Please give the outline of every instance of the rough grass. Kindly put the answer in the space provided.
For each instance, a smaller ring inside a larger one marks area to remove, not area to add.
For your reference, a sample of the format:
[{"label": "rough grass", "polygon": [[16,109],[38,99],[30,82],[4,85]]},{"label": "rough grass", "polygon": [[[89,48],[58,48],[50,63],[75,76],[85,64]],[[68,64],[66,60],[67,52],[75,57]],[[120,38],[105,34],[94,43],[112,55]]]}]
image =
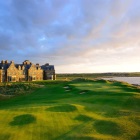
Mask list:
[{"label": "rough grass", "polygon": [[12,96],[10,97],[17,95],[26,94],[31,92],[35,90],[35,89],[40,87],[40,86],[34,83],[0,83],[0,96],[1,98],[4,97],[6,98],[7,95],[7,97]]},{"label": "rough grass", "polygon": [[[34,82],[34,85],[45,85],[39,88],[35,88],[30,94],[20,94],[20,90],[18,95],[4,100],[2,98],[0,101],[0,140],[55,140],[140,140],[140,93],[139,89],[128,84],[119,82],[102,80],[97,80],[77,79],[70,82],[60,81],[46,81]],[[67,86],[70,90],[68,93],[65,88],[63,88]],[[84,95],[79,93],[84,92]]]}]

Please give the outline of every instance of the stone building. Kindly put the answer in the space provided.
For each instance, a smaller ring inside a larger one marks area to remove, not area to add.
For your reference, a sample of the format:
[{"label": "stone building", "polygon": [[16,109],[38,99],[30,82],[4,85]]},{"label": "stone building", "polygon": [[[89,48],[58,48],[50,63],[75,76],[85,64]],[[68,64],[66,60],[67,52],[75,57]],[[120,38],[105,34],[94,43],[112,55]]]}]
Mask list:
[{"label": "stone building", "polygon": [[54,65],[49,65],[47,62],[46,64],[41,66],[42,70],[43,68],[43,73],[44,77],[43,75],[43,80],[47,80],[52,79],[50,80],[55,80],[56,78],[55,72]]},{"label": "stone building", "polygon": [[21,64],[15,64],[14,61],[9,62],[6,60],[7,61],[2,60],[0,64],[0,82],[8,82],[25,81],[30,81],[47,80],[56,80],[55,70],[53,65],[49,65],[48,63],[44,65],[40,66],[39,64],[34,64],[29,61],[30,60],[26,60]]}]

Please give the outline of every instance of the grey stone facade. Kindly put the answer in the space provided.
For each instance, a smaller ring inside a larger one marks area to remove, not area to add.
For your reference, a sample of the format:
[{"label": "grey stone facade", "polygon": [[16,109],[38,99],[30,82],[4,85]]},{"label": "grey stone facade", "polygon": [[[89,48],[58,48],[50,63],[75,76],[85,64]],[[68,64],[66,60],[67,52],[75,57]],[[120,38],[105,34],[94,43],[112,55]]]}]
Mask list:
[{"label": "grey stone facade", "polygon": [[40,66],[39,64],[34,64],[29,61],[30,60],[26,60],[21,64],[15,64],[14,61],[7,62],[9,61],[5,60],[7,61],[2,60],[0,64],[0,82],[8,82],[25,81],[31,81],[48,80],[56,80],[56,76],[54,67],[53,65],[49,65],[48,63],[44,65]]}]

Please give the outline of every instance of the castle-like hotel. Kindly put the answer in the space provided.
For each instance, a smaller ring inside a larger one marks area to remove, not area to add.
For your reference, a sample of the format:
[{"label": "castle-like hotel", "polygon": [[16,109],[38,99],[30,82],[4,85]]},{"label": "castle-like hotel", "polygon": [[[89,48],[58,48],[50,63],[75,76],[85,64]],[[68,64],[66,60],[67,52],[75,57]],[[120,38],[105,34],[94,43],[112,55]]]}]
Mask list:
[{"label": "castle-like hotel", "polygon": [[44,65],[40,66],[38,63],[36,64],[31,63],[29,60],[25,60],[22,64],[15,64],[14,61],[7,62],[9,61],[5,60],[7,61],[2,60],[0,64],[0,82],[9,82],[26,81],[31,81],[48,80],[56,80],[56,76],[55,72],[54,65],[50,65],[47,63]]}]

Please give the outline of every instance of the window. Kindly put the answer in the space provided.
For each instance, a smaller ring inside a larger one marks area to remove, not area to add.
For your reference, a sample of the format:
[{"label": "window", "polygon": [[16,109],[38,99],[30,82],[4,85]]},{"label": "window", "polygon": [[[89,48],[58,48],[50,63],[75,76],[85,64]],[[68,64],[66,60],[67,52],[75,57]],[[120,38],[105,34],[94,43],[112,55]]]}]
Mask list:
[{"label": "window", "polygon": [[13,80],[12,79],[9,75],[8,80],[9,82]]},{"label": "window", "polygon": [[19,81],[25,81],[25,78],[19,78]]},{"label": "window", "polygon": [[23,74],[25,75],[25,70],[23,70]]},{"label": "window", "polygon": [[15,81],[16,79],[16,77],[12,77],[12,80],[10,81]]},{"label": "window", "polygon": [[31,79],[36,80],[36,78],[34,77]]},{"label": "window", "polygon": [[5,71],[2,71],[3,76],[5,73]]}]

